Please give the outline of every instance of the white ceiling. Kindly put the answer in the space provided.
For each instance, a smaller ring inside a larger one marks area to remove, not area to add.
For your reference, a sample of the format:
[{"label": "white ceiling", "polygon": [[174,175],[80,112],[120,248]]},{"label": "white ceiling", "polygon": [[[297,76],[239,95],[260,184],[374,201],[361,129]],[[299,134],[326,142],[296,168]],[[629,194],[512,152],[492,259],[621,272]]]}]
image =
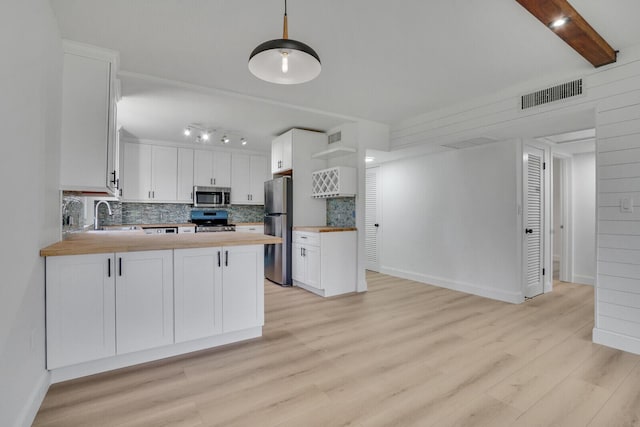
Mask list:
[{"label": "white ceiling", "polygon": [[[292,126],[327,129],[355,117],[393,124],[400,120],[472,98],[488,95],[504,88],[539,79],[541,75],[555,76],[589,71],[593,67],[513,0],[395,0],[293,0],[289,1],[289,36],[312,46],[321,57],[323,68],[319,78],[306,84],[290,86],[275,85],[258,80],[247,69],[248,54],[261,42],[281,37],[283,0],[51,0],[63,37],[120,51],[122,71],[161,78],[149,80],[127,74],[123,76],[123,102],[120,111],[126,130],[140,138],[173,140],[181,128],[189,122],[201,122],[235,130],[266,145],[272,136]],[[572,4],[616,50],[640,44],[640,0],[571,0]]]}]

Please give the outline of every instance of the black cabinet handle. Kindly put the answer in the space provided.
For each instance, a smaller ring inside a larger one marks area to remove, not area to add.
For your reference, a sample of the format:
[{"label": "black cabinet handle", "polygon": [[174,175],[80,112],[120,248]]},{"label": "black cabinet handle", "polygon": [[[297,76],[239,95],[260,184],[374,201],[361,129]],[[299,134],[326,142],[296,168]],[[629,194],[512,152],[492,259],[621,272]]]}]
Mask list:
[{"label": "black cabinet handle", "polygon": [[225,266],[228,266],[228,251],[225,251]]},{"label": "black cabinet handle", "polygon": [[377,223],[374,224],[375,227],[379,227],[379,224]]},{"label": "black cabinet handle", "polygon": [[533,229],[529,228],[526,228],[525,230],[525,234],[531,234],[533,233]]},{"label": "black cabinet handle", "polygon": [[111,277],[111,259],[109,256],[108,261],[108,277]]},{"label": "black cabinet handle", "polygon": [[218,263],[218,267],[221,267],[221,252],[219,251],[217,251],[217,257]]},{"label": "black cabinet handle", "polygon": [[122,276],[122,259],[123,258],[119,257],[119,276]]},{"label": "black cabinet handle", "polygon": [[116,172],[114,169],[114,171],[110,173],[113,175],[113,179],[110,182],[114,184],[116,187],[117,188]]}]

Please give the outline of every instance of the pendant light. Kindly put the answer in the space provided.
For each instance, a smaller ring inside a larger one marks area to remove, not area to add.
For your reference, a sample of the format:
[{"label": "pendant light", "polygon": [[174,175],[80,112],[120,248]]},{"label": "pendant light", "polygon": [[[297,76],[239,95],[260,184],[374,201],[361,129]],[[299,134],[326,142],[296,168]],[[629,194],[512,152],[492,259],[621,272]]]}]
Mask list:
[{"label": "pendant light", "polygon": [[248,66],[252,74],[261,79],[275,84],[297,84],[307,82],[314,79],[320,74],[321,68],[320,58],[312,48],[301,42],[288,38],[287,4],[285,0],[283,31],[283,39],[276,39],[264,42],[255,48],[250,56]]}]

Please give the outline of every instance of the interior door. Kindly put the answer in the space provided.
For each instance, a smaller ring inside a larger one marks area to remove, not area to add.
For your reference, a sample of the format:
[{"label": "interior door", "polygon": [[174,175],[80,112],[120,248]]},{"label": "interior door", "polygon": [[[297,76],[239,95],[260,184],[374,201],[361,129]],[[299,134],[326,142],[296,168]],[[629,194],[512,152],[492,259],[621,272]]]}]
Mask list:
[{"label": "interior door", "polygon": [[525,144],[524,149],[523,181],[524,185],[524,215],[523,220],[524,228],[524,261],[525,269],[524,273],[525,287],[525,297],[531,297],[544,293],[544,278],[543,274],[544,262],[544,179],[544,150]]},{"label": "interior door", "polygon": [[379,232],[379,205],[378,201],[379,179],[379,167],[366,169],[366,180],[365,223],[365,237],[366,259],[366,269],[374,271],[379,271],[379,246],[378,242]]}]

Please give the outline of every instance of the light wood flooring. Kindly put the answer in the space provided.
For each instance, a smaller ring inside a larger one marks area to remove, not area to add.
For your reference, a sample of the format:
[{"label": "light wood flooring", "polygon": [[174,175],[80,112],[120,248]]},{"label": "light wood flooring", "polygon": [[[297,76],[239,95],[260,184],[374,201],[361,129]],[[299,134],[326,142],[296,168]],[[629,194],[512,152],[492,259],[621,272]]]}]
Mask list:
[{"label": "light wood flooring", "polygon": [[311,426],[599,426],[640,426],[640,357],[591,343],[593,320],[593,287],[558,283],[552,292],[517,306],[374,273],[368,273],[369,293],[324,299],[302,290],[266,285],[266,322],[263,338],[51,386],[36,419],[35,426]]}]

